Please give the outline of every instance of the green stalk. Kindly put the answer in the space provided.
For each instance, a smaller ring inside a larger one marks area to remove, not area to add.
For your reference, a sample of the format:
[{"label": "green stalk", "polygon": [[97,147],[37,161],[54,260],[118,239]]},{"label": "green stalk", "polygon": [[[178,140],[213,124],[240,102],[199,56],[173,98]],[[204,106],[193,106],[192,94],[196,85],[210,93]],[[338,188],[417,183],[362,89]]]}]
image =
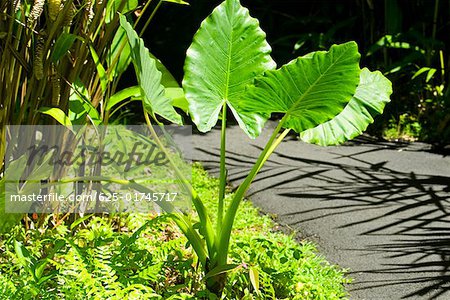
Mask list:
[{"label": "green stalk", "polygon": [[172,215],[174,220],[178,226],[183,232],[186,237],[191,244],[194,250],[197,255],[200,262],[203,267],[206,268],[208,259],[207,260],[207,255],[204,249],[201,239],[187,218],[180,214]]},{"label": "green stalk", "polygon": [[142,17],[152,2],[152,0],[148,0],[150,1],[147,1],[145,5],[141,11],[141,12],[135,23],[133,28],[135,29],[138,23],[141,21]]},{"label": "green stalk", "polygon": [[[89,27],[88,33],[94,31],[94,33],[91,38],[92,41],[96,40],[96,39],[104,29],[102,25],[105,23],[105,19],[102,13],[96,13],[92,22]],[[104,1],[101,3],[101,7],[97,7],[97,12],[102,12],[106,11],[107,5],[109,1]]]},{"label": "green stalk", "polygon": [[227,110],[227,106],[228,105],[224,104],[222,110],[221,134],[220,167],[220,173],[219,181],[220,183],[219,188],[218,211],[217,216],[216,233],[219,237],[223,220],[224,201],[227,176],[226,163],[226,126]]},{"label": "green stalk", "polygon": [[160,149],[161,149],[168,159],[178,178],[180,178],[183,184],[185,189],[192,197],[192,201],[195,207],[199,217],[201,223],[204,230],[204,235],[209,253],[211,258],[216,252],[216,247],[214,242],[215,238],[213,227],[206,208],[196,192],[188,182],[185,177],[176,165],[172,159],[166,148],[163,144],[154,130],[147,112],[144,109],[144,114],[146,122],[152,136]]},{"label": "green stalk", "polygon": [[289,131],[289,128],[282,133],[278,139],[276,139],[286,119],[286,114],[279,123],[256,162],[244,181],[239,187],[235,194],[224,218],[222,230],[219,237],[218,247],[219,251],[218,256],[218,265],[222,265],[226,264],[228,255],[229,245],[231,233],[235,217],[239,206],[244,196],[257,174],[269,157]]},{"label": "green stalk", "polygon": [[436,39],[437,26],[437,22],[439,10],[439,0],[436,0],[435,2],[434,13],[433,20],[432,35],[432,39],[433,39],[432,44],[432,48],[433,50],[434,43],[435,37]]},{"label": "green stalk", "polygon": [[285,129],[279,136],[272,145],[271,147],[264,158],[258,171],[259,173],[259,171],[268,159],[270,156],[284,139],[286,136],[291,130],[291,129],[287,128],[289,129]]},{"label": "green stalk", "polygon": [[427,65],[431,65],[431,62],[434,50],[435,41],[437,29],[437,21],[439,9],[439,0],[436,0],[435,3],[433,16],[432,25],[432,30],[431,37],[432,39],[430,47],[427,52],[426,55],[426,61]]},{"label": "green stalk", "polygon": [[162,0],[159,0],[159,1],[149,18],[147,20],[139,35],[139,37],[142,37],[143,33],[145,32],[153,18],[157,11],[161,5],[162,4]]}]

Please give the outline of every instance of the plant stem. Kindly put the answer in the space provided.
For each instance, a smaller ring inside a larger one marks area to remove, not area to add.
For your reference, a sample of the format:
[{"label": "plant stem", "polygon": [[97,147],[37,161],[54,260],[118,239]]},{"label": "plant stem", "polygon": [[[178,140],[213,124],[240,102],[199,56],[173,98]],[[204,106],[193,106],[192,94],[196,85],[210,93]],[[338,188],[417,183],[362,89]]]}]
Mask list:
[{"label": "plant stem", "polygon": [[226,163],[226,122],[227,106],[228,105],[224,104],[222,110],[221,134],[220,166],[219,189],[218,209],[216,229],[217,234],[219,236],[223,220],[224,201],[227,176]]},{"label": "plant stem", "polygon": [[292,130],[288,128],[283,131],[274,142],[264,158],[260,165],[260,168],[258,169],[258,173],[259,171],[270,156],[275,150],[286,136],[286,135]]},{"label": "plant stem", "polygon": [[435,0],[434,12],[433,16],[432,25],[431,44],[426,57],[427,63],[427,65],[431,65],[431,62],[434,50],[435,41],[437,29],[437,21],[439,9],[439,0]]},{"label": "plant stem", "polygon": [[[177,176],[181,181],[187,193],[191,195],[193,203],[195,207],[204,230],[203,234],[205,238],[209,254],[212,256],[216,251],[216,247],[214,243],[215,237],[211,220],[210,219],[206,208],[203,204],[201,200],[196,192],[188,182],[185,177],[176,165],[172,159],[166,148],[161,141],[154,130],[147,112],[144,109],[144,116],[148,127],[152,136],[155,140],[158,146],[163,152],[166,156],[172,168],[174,169]],[[179,229],[185,230],[184,227]],[[183,226],[187,226],[185,223]]]},{"label": "plant stem", "polygon": [[140,13],[140,14],[137,19],[135,23],[133,28],[136,29],[137,23],[138,25],[143,16],[145,12],[148,8],[152,1],[153,0],[149,0],[144,6]]},{"label": "plant stem", "polygon": [[148,27],[154,16],[161,5],[162,4],[162,0],[160,0],[157,4],[155,8],[150,16],[147,20],[139,35],[139,37],[143,37],[142,36]]},{"label": "plant stem", "polygon": [[437,22],[439,10],[439,0],[437,0],[435,1],[434,14],[433,19],[432,36],[432,48],[433,50],[434,41],[436,37],[437,27]]},{"label": "plant stem", "polygon": [[227,211],[223,222],[223,226],[219,237],[218,246],[219,251],[218,256],[218,264],[221,265],[226,264],[228,254],[231,232],[236,214],[240,203],[249,187],[259,171],[267,160],[272,152],[274,151],[281,141],[287,134],[289,130],[284,131],[277,139],[278,134],[282,128],[283,125],[286,120],[286,114],[279,123],[270,138],[247,177],[237,190]]}]

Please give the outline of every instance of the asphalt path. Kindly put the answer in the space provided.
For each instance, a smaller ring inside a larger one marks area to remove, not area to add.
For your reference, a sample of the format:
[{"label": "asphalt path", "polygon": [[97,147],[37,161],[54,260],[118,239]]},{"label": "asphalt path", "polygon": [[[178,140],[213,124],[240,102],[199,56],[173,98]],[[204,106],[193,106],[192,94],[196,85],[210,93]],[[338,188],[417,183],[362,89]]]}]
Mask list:
[{"label": "asphalt path", "polygon": [[[277,222],[295,230],[300,240],[305,238],[316,243],[320,251],[329,261],[349,270],[354,282],[348,286],[351,299],[450,299],[450,156],[430,153],[430,145],[419,143],[398,143],[378,142],[367,136],[363,136],[344,146],[332,147],[321,147],[304,143],[292,136],[286,138],[261,171],[247,194],[253,203],[264,212],[275,216]],[[271,121],[261,136],[255,140],[248,139],[236,125],[227,128],[227,166],[231,185],[236,186],[244,179],[275,126]],[[213,175],[217,175],[219,157],[220,131],[216,129],[205,135],[195,134],[193,138],[194,148],[191,159],[202,162]]]}]

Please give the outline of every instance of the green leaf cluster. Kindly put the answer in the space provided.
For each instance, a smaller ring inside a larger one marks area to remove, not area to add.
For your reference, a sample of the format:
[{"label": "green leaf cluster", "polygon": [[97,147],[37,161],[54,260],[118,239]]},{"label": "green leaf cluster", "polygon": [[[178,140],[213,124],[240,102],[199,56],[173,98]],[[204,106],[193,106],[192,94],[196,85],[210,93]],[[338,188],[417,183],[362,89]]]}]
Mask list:
[{"label": "green leaf cluster", "polygon": [[[187,240],[168,216],[130,214],[105,217],[87,215],[72,222],[61,222],[56,226],[47,225],[39,228],[25,230],[20,226],[16,226],[6,234],[0,234],[0,291],[3,299],[77,299],[81,297],[89,299],[203,299],[214,296],[207,291],[202,280],[202,269],[198,267],[198,261],[190,248],[186,246]],[[255,298],[260,299],[286,298],[293,299],[338,299],[345,296],[344,283],[348,282],[343,271],[327,263],[317,254],[313,245],[309,243],[298,244],[294,237],[272,231],[275,225],[268,216],[261,216],[260,212],[248,202],[244,202],[237,216],[232,249],[230,253],[230,264],[238,267],[230,271],[228,282],[225,286],[224,295],[227,299]],[[197,163],[193,169],[194,188],[198,191],[206,206],[211,209],[217,207],[217,197],[219,190],[219,181],[209,176]],[[52,216],[47,216],[45,224],[52,224]],[[232,200],[232,194],[226,194],[227,201]],[[197,222],[199,217],[193,214],[192,221]]]},{"label": "green leaf cluster", "polygon": [[[282,127],[296,131],[304,141],[326,145],[341,143],[362,133],[373,120],[376,115],[381,113],[392,92],[390,83],[380,72],[371,72],[367,69],[361,70],[359,66],[360,55],[355,42],[332,46],[329,51],[317,51],[298,58],[275,70],[275,64],[270,56],[271,49],[265,39],[265,34],[259,27],[258,21],[250,16],[237,0],[227,0],[217,7],[213,12],[201,25],[187,53],[183,84],[189,104],[190,115],[200,131],[207,132],[216,124],[223,105],[227,106],[233,113],[240,126],[250,137],[255,138],[260,134],[265,121],[275,113],[284,117]],[[306,131],[316,127],[314,131]],[[365,118],[358,117],[365,114]]]},{"label": "green leaf cluster", "polygon": [[[362,133],[378,114],[382,113],[392,91],[391,84],[380,72],[372,72],[359,66],[360,56],[356,42],[334,45],[327,51],[316,51],[298,58],[276,69],[270,54],[271,49],[257,20],[251,17],[247,9],[242,7],[239,0],[224,0],[202,23],[194,37],[185,61],[183,86],[189,106],[189,114],[199,130],[205,132],[211,130],[221,118],[220,173],[220,183],[215,232],[211,228],[211,222],[206,218],[201,219],[199,232],[206,241],[206,255],[204,247],[197,252],[203,265],[208,289],[220,297],[227,277],[223,270],[229,270],[228,257],[232,230],[239,206],[252,182],[271,154],[291,130],[295,131],[303,141],[326,146],[339,144]],[[279,122],[257,160],[243,182],[237,189],[231,201],[226,204],[224,197],[227,177],[226,160],[226,130],[228,109],[243,131],[251,138],[257,137],[263,129],[266,121],[273,116],[279,116]],[[189,240],[198,245],[198,237],[192,237],[192,229],[188,226],[183,229]],[[252,269],[251,281],[254,286],[260,285],[255,274],[259,271]],[[205,208],[196,205],[197,210]]]}]

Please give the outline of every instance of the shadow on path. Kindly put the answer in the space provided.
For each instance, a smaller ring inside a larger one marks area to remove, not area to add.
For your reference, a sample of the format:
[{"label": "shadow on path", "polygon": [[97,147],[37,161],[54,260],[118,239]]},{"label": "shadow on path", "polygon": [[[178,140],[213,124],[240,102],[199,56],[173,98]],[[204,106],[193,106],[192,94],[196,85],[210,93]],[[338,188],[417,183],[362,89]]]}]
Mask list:
[{"label": "shadow on path", "polygon": [[[350,240],[323,247],[338,263],[351,268],[356,280],[351,286],[352,295],[367,297],[367,290],[376,289],[398,288],[400,298],[429,298],[450,297],[450,205],[450,176],[419,174],[415,171],[403,172],[387,167],[388,162],[395,159],[395,153],[383,160],[386,153],[380,153],[381,160],[375,161],[364,158],[369,152],[372,156],[376,151],[397,150],[405,145],[390,143],[392,148],[373,143],[358,152],[359,146],[349,147],[352,151],[327,150],[333,158],[300,158],[282,149],[274,154],[261,171],[248,195],[267,212],[279,214],[280,222],[300,229],[305,228],[314,235],[318,235],[319,244],[327,244],[327,237],[322,236],[319,227],[329,226],[328,231],[349,232]],[[257,151],[249,151],[249,155],[229,150],[227,160],[230,182],[235,185],[244,179],[256,158]],[[203,162],[213,173],[217,171],[219,150],[196,149],[206,158]],[[394,299],[396,297],[380,295],[379,299]],[[333,251],[341,252],[334,256]],[[261,148],[254,144],[255,150]]]}]

